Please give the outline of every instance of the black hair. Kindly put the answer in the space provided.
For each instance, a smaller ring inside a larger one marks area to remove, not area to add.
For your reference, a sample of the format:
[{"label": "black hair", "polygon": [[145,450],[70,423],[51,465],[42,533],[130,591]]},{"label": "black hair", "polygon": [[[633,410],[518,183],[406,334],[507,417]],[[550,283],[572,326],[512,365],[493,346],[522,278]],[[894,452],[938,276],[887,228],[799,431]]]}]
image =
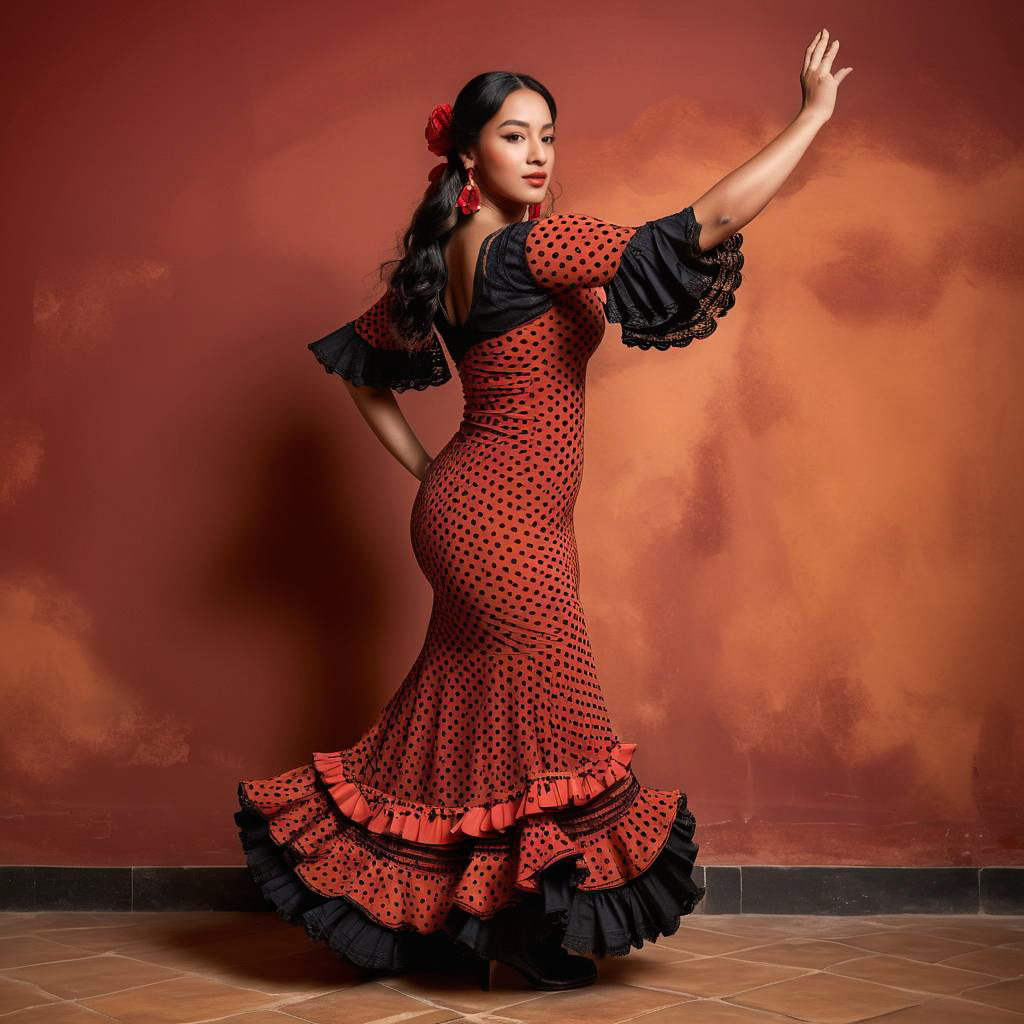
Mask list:
[{"label": "black hair", "polygon": [[[502,71],[480,73],[464,85],[452,106],[451,147],[447,155],[447,165],[437,179],[429,185],[402,238],[403,257],[381,263],[381,276],[394,296],[393,322],[401,342],[407,342],[410,348],[430,332],[441,298],[446,272],[442,246],[459,220],[458,197],[469,178],[458,152],[476,144],[483,126],[497,114],[508,95],[518,89],[530,89],[541,95],[550,109],[552,121],[557,119],[556,104],[548,89],[533,77],[526,74]],[[397,263],[389,275],[384,268]]]}]

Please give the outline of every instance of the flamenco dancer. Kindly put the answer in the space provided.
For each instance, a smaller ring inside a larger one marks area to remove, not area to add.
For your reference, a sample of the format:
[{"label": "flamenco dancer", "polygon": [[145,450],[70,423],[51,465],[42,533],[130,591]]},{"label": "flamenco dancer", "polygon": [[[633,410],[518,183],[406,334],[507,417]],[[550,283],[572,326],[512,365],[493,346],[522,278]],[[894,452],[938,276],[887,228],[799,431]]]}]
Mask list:
[{"label": "flamenco dancer", "polygon": [[[425,130],[429,150],[440,157],[382,297],[361,315],[308,346],[326,372],[339,375],[376,437],[420,482],[411,511],[411,538],[417,562],[433,589],[433,605],[422,649],[404,680],[359,741],[346,749],[312,753],[310,761],[273,777],[241,781],[235,818],[251,874],[277,912],[348,962],[378,972],[475,966],[486,989],[497,961],[517,969],[534,988],[565,989],[595,982],[598,957],[626,954],[676,930],[706,892],[693,881],[695,820],[684,792],[644,787],[630,768],[636,744],[613,728],[597,674],[578,590],[579,568],[573,516],[582,470],[586,370],[609,322],[620,324],[624,345],[669,350],[709,336],[734,303],[743,264],[741,229],[771,200],[834,110],[837,87],[851,69],[830,73],[838,45],[823,28],[804,51],[801,112],[770,144],[684,209],[631,227],[580,214],[538,215],[554,171],[556,104],[548,89],[530,75],[491,71],[472,78],[454,102],[434,107]],[[466,403],[459,429],[431,459],[399,411],[393,392],[443,385],[452,378],[444,350],[457,368]]]}]

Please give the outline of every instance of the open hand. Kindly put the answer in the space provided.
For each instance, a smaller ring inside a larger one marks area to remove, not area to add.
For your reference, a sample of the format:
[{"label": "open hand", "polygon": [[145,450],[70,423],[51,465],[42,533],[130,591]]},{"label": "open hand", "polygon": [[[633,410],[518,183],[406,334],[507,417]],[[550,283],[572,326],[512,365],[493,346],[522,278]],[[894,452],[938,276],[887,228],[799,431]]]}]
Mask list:
[{"label": "open hand", "polygon": [[839,46],[838,38],[834,40],[825,52],[829,37],[827,29],[821,29],[806,49],[801,77],[804,110],[811,110],[825,121],[829,120],[834,110],[837,90],[838,86],[853,69],[849,67],[842,68],[833,75],[830,68]]}]

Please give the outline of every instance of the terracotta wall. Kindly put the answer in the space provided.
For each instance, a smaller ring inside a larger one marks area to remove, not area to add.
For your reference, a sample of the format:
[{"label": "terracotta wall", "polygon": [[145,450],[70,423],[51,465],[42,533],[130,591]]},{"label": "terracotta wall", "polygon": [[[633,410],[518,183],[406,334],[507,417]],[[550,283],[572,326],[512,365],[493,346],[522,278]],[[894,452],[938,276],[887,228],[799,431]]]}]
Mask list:
[{"label": "terracotta wall", "polygon": [[[769,141],[798,110],[802,51],[823,18],[855,71],[841,87],[839,111],[780,194],[745,231],[747,265],[737,304],[712,339],[673,352],[626,350],[613,326],[590,366],[586,475],[577,510],[583,597],[610,710],[646,784],[687,790],[707,863],[1022,864],[1021,577],[1021,126],[1008,112],[1021,75],[1012,46],[1023,20],[1015,2],[936,12],[931,4],[753,4],[726,25],[705,4],[576,4],[498,11],[456,5],[46,3],[4,12],[3,341],[0,371],[0,640],[4,711],[0,864],[241,864],[232,814],[237,779],[272,775],[356,740],[416,658],[431,600],[409,547],[408,518],[417,483],[377,444],[336,379],[321,371],[304,346],[365,308],[378,292],[374,269],[396,240],[435,161],[421,135],[429,110],[482,68],[526,69],[548,83],[559,101],[558,207],[630,224],[680,209]],[[461,398],[457,382],[399,399],[431,452],[457,428]]]}]

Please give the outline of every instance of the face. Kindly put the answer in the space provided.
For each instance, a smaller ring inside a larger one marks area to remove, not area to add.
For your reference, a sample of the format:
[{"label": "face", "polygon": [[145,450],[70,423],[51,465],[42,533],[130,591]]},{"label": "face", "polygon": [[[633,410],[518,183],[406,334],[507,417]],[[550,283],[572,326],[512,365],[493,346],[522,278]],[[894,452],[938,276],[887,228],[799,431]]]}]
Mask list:
[{"label": "face", "polygon": [[551,182],[555,159],[555,134],[551,113],[544,98],[534,90],[518,89],[509,94],[498,112],[481,130],[477,149],[463,158],[473,169],[473,175],[481,190],[481,204],[490,204],[508,214],[525,213],[525,205],[543,201]]}]

